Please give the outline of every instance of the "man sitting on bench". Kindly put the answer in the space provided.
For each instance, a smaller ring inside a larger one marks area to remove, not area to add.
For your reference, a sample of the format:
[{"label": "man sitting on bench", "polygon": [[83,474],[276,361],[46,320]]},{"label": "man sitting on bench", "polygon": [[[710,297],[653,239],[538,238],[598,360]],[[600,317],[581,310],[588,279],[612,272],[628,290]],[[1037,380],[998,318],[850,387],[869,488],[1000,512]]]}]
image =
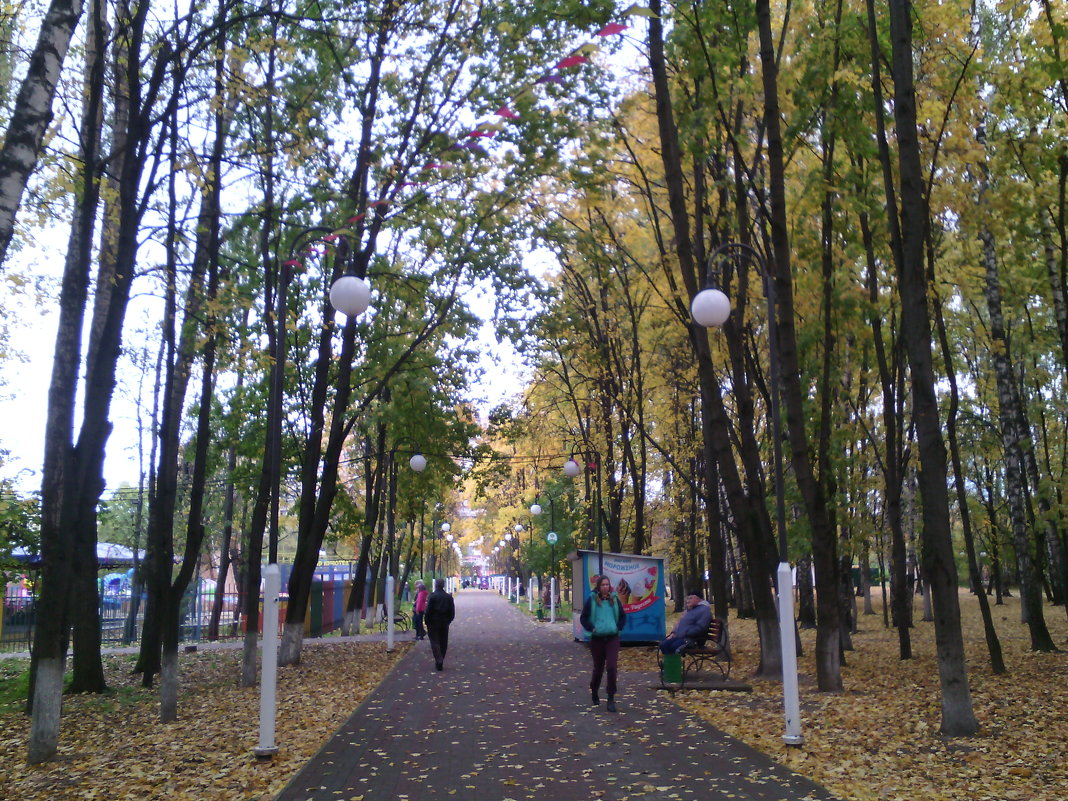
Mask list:
[{"label": "man sitting on bench", "polygon": [[712,619],[712,610],[710,604],[703,599],[701,589],[694,589],[689,592],[685,600],[686,610],[667,637],[659,645],[660,651],[665,654],[676,654],[693,645],[702,645],[707,635],[708,629]]}]

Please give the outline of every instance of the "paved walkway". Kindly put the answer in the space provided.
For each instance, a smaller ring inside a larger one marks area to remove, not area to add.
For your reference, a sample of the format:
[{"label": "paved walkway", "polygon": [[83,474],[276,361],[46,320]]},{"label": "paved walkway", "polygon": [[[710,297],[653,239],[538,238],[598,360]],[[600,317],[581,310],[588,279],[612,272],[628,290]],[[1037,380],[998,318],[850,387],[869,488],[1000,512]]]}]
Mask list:
[{"label": "paved walkway", "polygon": [[643,674],[621,673],[617,714],[607,713],[603,699],[599,707],[591,707],[588,687],[590,663],[588,649],[563,634],[571,629],[536,623],[494,592],[464,591],[456,595],[457,618],[452,627],[444,672],[436,672],[428,643],[419,642],[279,795],[276,801],[521,801],[613,801],[667,799],[711,801],[834,801],[826,790],[774,763],[765,756],[681,710]]}]

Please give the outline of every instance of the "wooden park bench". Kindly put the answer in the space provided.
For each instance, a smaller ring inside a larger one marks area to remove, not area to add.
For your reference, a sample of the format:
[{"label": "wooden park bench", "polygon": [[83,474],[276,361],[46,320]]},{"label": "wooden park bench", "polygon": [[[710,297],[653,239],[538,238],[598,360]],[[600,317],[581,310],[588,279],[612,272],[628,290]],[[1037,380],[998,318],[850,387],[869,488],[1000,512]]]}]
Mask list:
[{"label": "wooden park bench", "polygon": [[729,678],[732,661],[729,642],[728,626],[724,620],[713,617],[707,630],[703,645],[694,644],[686,648],[678,654],[681,660],[681,678],[679,682],[669,682],[665,680],[664,669],[664,655],[658,648],[656,649],[661,685],[666,688],[684,689],[688,678],[692,681],[701,671],[714,667],[719,670],[723,680]]},{"label": "wooden park bench", "polygon": [[[410,617],[404,611],[397,609],[394,614],[394,623],[395,629],[405,633],[412,628],[412,622]],[[376,620],[379,631],[384,632],[388,629],[388,617],[385,604],[380,604],[378,607],[378,613]]]}]

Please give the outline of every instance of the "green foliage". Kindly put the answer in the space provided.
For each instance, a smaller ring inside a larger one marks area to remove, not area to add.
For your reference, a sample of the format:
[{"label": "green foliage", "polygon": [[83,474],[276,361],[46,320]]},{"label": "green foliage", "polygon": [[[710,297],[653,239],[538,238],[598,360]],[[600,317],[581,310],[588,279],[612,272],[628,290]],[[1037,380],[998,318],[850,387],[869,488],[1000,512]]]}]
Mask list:
[{"label": "green foliage", "polygon": [[40,554],[40,504],[37,495],[23,496],[16,493],[10,481],[0,481],[0,586],[16,579],[18,575],[26,572],[26,562],[12,557],[12,553],[17,549],[27,554]]},{"label": "green foliage", "polygon": [[[129,548],[144,547],[144,540],[137,530],[137,518],[142,501],[139,497],[137,488],[125,485],[112,492],[109,498],[101,501],[98,505],[98,541],[122,545]],[[140,524],[144,526],[144,519]]]}]

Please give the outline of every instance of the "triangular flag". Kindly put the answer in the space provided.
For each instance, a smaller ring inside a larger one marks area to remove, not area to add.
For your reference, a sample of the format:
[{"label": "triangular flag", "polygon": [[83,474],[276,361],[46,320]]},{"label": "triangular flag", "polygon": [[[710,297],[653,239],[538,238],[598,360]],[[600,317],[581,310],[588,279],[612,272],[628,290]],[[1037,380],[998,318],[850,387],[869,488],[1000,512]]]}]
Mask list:
[{"label": "triangular flag", "polygon": [[574,55],[565,58],[558,63],[554,68],[558,70],[580,65],[589,61],[587,57],[578,55]]},{"label": "triangular flag", "polygon": [[503,106],[494,113],[497,115],[509,119],[517,119],[521,116],[517,113],[508,109],[507,106]]},{"label": "triangular flag", "polygon": [[536,84],[552,83],[563,84],[563,80],[560,75],[553,73],[549,73],[536,80]]},{"label": "triangular flag", "polygon": [[361,220],[365,217],[365,213],[361,213],[352,217],[348,218],[347,222],[352,223]]},{"label": "triangular flag", "polygon": [[467,133],[466,136],[471,137],[483,137],[490,138],[495,135],[496,131],[491,131],[478,130]]},{"label": "triangular flag", "polygon": [[391,201],[387,199],[380,199],[368,204],[368,207],[371,208],[375,207],[389,204]]},{"label": "triangular flag", "polygon": [[622,23],[609,23],[594,35],[600,36],[608,36],[620,33],[627,28],[627,25]]},{"label": "triangular flag", "polygon": [[291,259],[283,262],[283,266],[299,266],[303,263],[298,259]]}]

